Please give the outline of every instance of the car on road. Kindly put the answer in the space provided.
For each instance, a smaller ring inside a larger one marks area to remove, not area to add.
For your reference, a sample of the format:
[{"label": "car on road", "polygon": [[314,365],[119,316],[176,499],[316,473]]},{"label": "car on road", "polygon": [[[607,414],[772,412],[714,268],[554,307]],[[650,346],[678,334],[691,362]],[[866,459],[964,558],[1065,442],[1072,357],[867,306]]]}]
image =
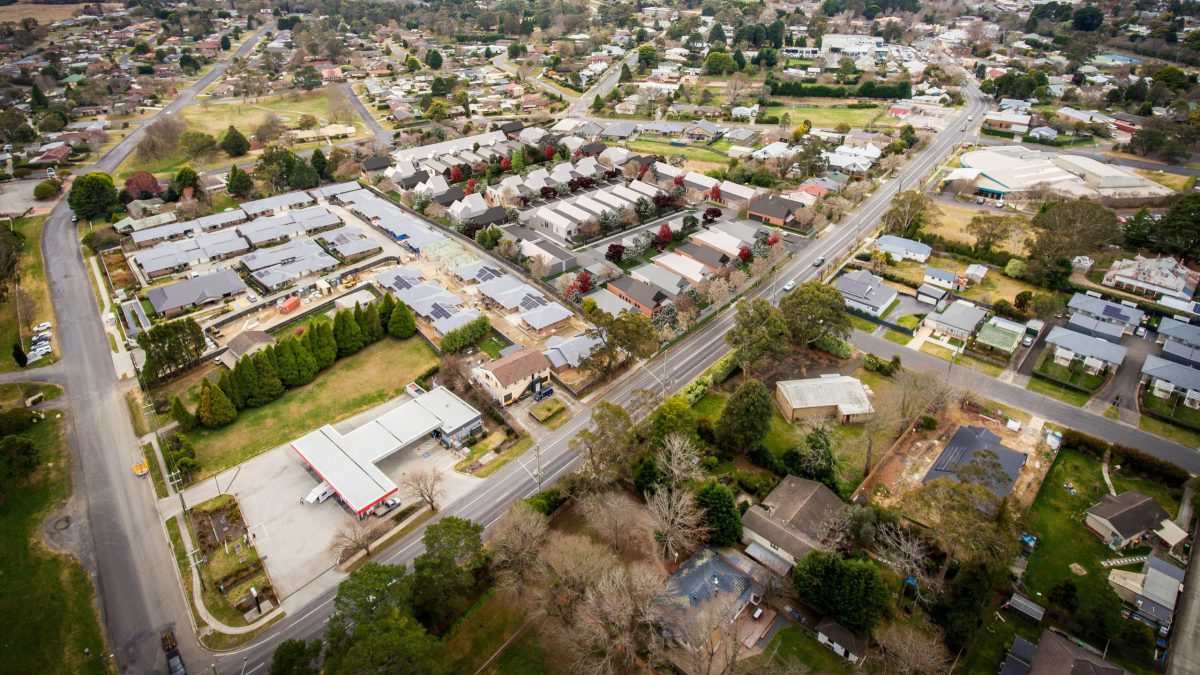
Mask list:
[{"label": "car on road", "polygon": [[789,280],[783,287],[784,292],[789,292],[793,290],[796,286],[796,280]]},{"label": "car on road", "polygon": [[999,209],[1003,209],[1005,207],[1005,203],[1003,200],[999,200],[995,203],[995,207]]},{"label": "car on road", "polygon": [[967,118],[968,122],[973,121],[973,115],[969,115]]},{"label": "car on road", "polygon": [[976,203],[977,205],[981,205],[985,204],[986,200],[982,197],[978,197],[980,198],[977,198]]},{"label": "car on road", "polygon": [[824,256],[822,256],[818,258],[818,259],[814,261],[813,266],[814,267],[819,267],[825,263],[826,259]]},{"label": "car on road", "polygon": [[966,132],[967,128],[968,127],[964,124],[960,129],[960,132]]},{"label": "car on road", "polygon": [[1028,335],[1024,337],[1022,343],[1024,347],[1030,347],[1034,344],[1034,340],[1033,336],[1028,336]]}]

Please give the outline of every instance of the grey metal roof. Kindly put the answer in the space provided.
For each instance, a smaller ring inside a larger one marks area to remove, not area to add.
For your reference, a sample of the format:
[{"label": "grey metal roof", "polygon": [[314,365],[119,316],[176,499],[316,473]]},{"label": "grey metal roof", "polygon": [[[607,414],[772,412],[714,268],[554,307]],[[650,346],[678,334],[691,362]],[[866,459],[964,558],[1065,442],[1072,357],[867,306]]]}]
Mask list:
[{"label": "grey metal roof", "polygon": [[1200,347],[1200,326],[1180,321],[1169,317],[1166,317],[1161,320],[1158,330],[1159,334],[1171,340],[1195,347]]},{"label": "grey metal roof", "polygon": [[1005,483],[990,486],[997,495],[1003,497],[1009,494],[1014,487],[1020,471],[1028,458],[1025,454],[1008,448],[1001,443],[1001,438],[986,428],[974,426],[960,426],[956,431],[924,477],[922,482],[926,483],[940,477],[950,478],[955,481],[959,480],[958,471],[976,459],[979,454],[985,451],[994,452],[1006,479]]},{"label": "grey metal roof", "polygon": [[957,277],[956,273],[935,267],[926,267],[924,271],[924,277],[941,280],[952,284],[957,281]]},{"label": "grey metal roof", "polygon": [[1099,320],[1081,313],[1072,314],[1068,322],[1068,328],[1077,332],[1114,343],[1119,343],[1124,334],[1122,327],[1117,324]]},{"label": "grey metal roof", "polygon": [[1050,344],[1066,349],[1080,356],[1096,358],[1113,365],[1118,365],[1122,363],[1126,354],[1126,349],[1122,346],[1059,326],[1054,326],[1051,330],[1045,341]]},{"label": "grey metal roof", "polygon": [[1119,322],[1128,325],[1135,325],[1140,323],[1144,315],[1142,310],[1097,298],[1081,293],[1076,293],[1068,303],[1068,308],[1074,311],[1080,311],[1092,316],[1103,320]]},{"label": "grey metal roof", "polygon": [[199,304],[231,294],[246,291],[246,286],[239,276],[232,270],[221,270],[210,274],[167,285],[152,287],[145,294],[158,314],[189,306]]},{"label": "grey metal roof", "polygon": [[546,348],[543,353],[557,369],[565,366],[578,367],[582,362],[602,341],[598,338],[589,336],[585,332],[572,337],[552,336],[546,341]]},{"label": "grey metal roof", "polygon": [[883,279],[870,273],[869,271],[860,269],[843,275],[836,280],[835,287],[846,299],[875,308],[882,308],[893,299],[896,294],[895,290],[885,285]]},{"label": "grey metal roof", "polygon": [[1165,381],[1184,390],[1200,392],[1200,370],[1153,355],[1148,355],[1142,367],[1142,373],[1152,378]]},{"label": "grey metal roof", "polygon": [[935,324],[966,333],[973,333],[985,317],[987,312],[980,308],[960,300],[952,303],[941,313],[928,315],[927,320],[932,320]]},{"label": "grey metal roof", "polygon": [[901,251],[926,256],[932,254],[932,249],[929,245],[919,242],[893,235],[883,235],[878,238],[875,243],[875,248],[886,251]]}]

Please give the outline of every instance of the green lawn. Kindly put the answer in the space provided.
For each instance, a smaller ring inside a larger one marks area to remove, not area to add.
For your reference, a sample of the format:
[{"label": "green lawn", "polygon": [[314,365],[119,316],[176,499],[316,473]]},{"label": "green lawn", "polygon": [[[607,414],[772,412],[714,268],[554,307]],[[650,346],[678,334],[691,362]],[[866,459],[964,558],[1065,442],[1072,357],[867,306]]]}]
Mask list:
[{"label": "green lawn", "polygon": [[[17,262],[21,290],[28,295],[34,309],[33,318],[19,326],[16,302],[12,301],[14,291],[10,290],[10,300],[0,304],[0,342],[5,345],[3,355],[0,359],[0,372],[12,372],[20,369],[11,356],[11,346],[21,338],[25,349],[29,349],[31,332],[25,329],[25,325],[33,326],[44,321],[50,321],[56,324],[46,279],[40,246],[41,233],[45,217],[14,218],[11,229],[23,236],[23,246]],[[35,368],[53,363],[57,358],[57,351],[55,357],[45,357],[29,368]]]},{"label": "green lawn", "polygon": [[778,632],[763,654],[749,659],[748,664],[757,667],[764,667],[773,662],[778,667],[786,668],[787,672],[808,673],[848,674],[854,672],[849,663],[818,642],[815,636],[799,625],[792,625]]},{"label": "green lawn", "polygon": [[877,329],[879,325],[855,314],[847,312],[851,325],[855,328],[864,332],[871,333]]},{"label": "green lawn", "polygon": [[835,107],[792,105],[771,105],[764,108],[763,115],[781,117],[786,111],[790,116],[789,125],[798,125],[807,120],[815,127],[834,127],[841,123],[845,123],[854,128],[866,128],[878,117],[886,113],[886,109],[881,106],[873,108],[854,109],[843,107]]},{"label": "green lawn", "polygon": [[356,354],[339,360],[331,368],[321,372],[313,383],[287,392],[277,400],[263,407],[243,410],[233,424],[217,430],[198,429],[191,434],[202,470],[198,480],[240,463],[266,450],[271,449],[327,423],[335,423],[401,394],[406,385],[437,363],[436,355],[423,339],[415,337],[402,341],[386,338]]},{"label": "green lawn", "polygon": [[1039,356],[1034,369],[1035,374],[1052,380],[1069,388],[1074,388],[1093,394],[1104,382],[1106,378],[1103,374],[1089,374],[1083,371],[1081,366],[1074,368],[1065,367],[1055,362],[1051,355],[1052,347],[1047,347]]},{"label": "green lawn", "polygon": [[895,343],[902,345],[907,345],[912,340],[913,336],[889,329],[884,333],[884,338]]},{"label": "green lawn", "polygon": [[724,163],[728,159],[726,155],[707,146],[699,145],[678,146],[662,142],[643,140],[637,140],[622,144],[631,150],[668,156],[681,155],[688,159],[699,161]]},{"label": "green lawn", "polygon": [[198,104],[185,107],[179,114],[188,122],[191,129],[205,132],[218,137],[231,125],[238,127],[248,138],[252,129],[263,121],[272,112],[278,114],[286,127],[293,128],[302,114],[311,114],[323,123],[329,123],[329,94],[322,88],[305,93],[291,92],[259,98],[257,102],[232,102],[224,103],[214,102],[207,105]]},{"label": "green lawn", "polygon": [[1088,393],[1063,386],[1037,376],[1030,378],[1027,389],[1059,400],[1078,407],[1083,407],[1092,396]]},{"label": "green lawn", "polygon": [[[763,442],[764,446],[775,455],[781,455],[788,450],[794,448],[803,443],[803,439],[794,426],[785,419],[777,408],[773,406],[771,424],[766,437]],[[710,393],[701,399],[694,407],[697,417],[707,419],[716,425],[728,399],[728,395],[717,393]]]},{"label": "green lawn", "polygon": [[892,322],[911,330],[916,330],[926,316],[925,314],[911,314],[897,318]]},{"label": "green lawn", "polygon": [[1200,433],[1158,419],[1144,413],[1139,418],[1139,428],[1144,431],[1187,445],[1194,448],[1200,447]]},{"label": "green lawn", "polygon": [[491,475],[520,455],[524,452],[532,447],[533,442],[530,438],[526,437],[519,440],[507,449],[502,452],[498,457],[482,467],[472,475],[481,478],[485,478]]},{"label": "green lawn", "polygon": [[983,373],[993,377],[997,376],[1002,372],[1002,368],[991,363],[963,354],[956,355],[950,350],[941,346],[926,342],[921,344],[920,351],[934,356],[945,361]]},{"label": "green lawn", "polygon": [[52,414],[23,434],[40,448],[41,469],[27,482],[12,485],[0,509],[0,610],[8,619],[0,630],[0,644],[8,646],[3,671],[16,673],[105,673],[102,655],[106,653],[93,603],[93,590],[86,572],[72,560],[49,553],[41,541],[39,529],[50,509],[71,495],[71,466],[62,432],[63,419],[55,419]]},{"label": "green lawn", "polygon": [[501,350],[508,345],[493,334],[490,334],[475,345],[480,349],[494,359],[500,359]]},{"label": "green lawn", "polygon": [[[468,613],[443,641],[444,650],[443,661],[450,673],[476,673],[528,619],[528,615],[516,602],[500,593],[491,593]],[[537,626],[533,625],[507,647],[504,652],[489,668],[488,672],[509,673],[540,673],[551,672],[547,667],[547,654],[538,641]]]},{"label": "green lawn", "polygon": [[1142,405],[1144,409],[1148,409],[1161,416],[1172,419],[1178,422],[1184,427],[1190,427],[1193,431],[1200,430],[1200,411],[1186,406],[1181,397],[1177,395],[1169,399],[1163,399],[1146,392],[1142,399]]}]

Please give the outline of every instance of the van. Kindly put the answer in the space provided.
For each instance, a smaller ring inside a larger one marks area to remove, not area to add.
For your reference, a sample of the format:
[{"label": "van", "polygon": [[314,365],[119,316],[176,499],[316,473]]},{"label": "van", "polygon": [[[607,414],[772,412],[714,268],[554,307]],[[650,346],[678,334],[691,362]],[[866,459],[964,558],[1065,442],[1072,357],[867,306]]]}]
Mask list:
[{"label": "van", "polygon": [[334,490],[327,483],[322,482],[309,493],[301,502],[311,504],[318,504],[324,502],[330,497],[334,495]]},{"label": "van", "polygon": [[552,387],[548,386],[541,389],[535,393],[534,398],[535,401],[540,401],[545,399],[553,395],[554,391]]}]

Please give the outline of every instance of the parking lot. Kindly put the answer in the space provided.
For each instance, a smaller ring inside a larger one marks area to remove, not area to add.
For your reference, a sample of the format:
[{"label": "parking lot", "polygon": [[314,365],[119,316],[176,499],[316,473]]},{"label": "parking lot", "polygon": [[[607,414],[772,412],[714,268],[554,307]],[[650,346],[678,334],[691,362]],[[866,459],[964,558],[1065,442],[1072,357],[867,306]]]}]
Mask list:
[{"label": "parking lot", "polygon": [[[319,504],[305,504],[302,500],[320,481],[290,445],[283,445],[184,491],[184,500],[190,507],[222,493],[233,494],[238,500],[250,533],[281,598],[290,595],[335,565],[330,547],[338,532],[355,524],[355,516],[334,498]],[[401,483],[404,473],[434,467],[443,475],[441,504],[448,503],[466,493],[480,480],[455,472],[453,468],[460,458],[430,438],[415,446],[403,449],[378,464],[379,469],[401,487],[397,494],[405,506],[417,500],[406,493]],[[334,426],[343,433],[358,427],[409,400],[408,396],[401,396]],[[363,523],[368,526],[380,526],[380,520],[370,515]]]}]

